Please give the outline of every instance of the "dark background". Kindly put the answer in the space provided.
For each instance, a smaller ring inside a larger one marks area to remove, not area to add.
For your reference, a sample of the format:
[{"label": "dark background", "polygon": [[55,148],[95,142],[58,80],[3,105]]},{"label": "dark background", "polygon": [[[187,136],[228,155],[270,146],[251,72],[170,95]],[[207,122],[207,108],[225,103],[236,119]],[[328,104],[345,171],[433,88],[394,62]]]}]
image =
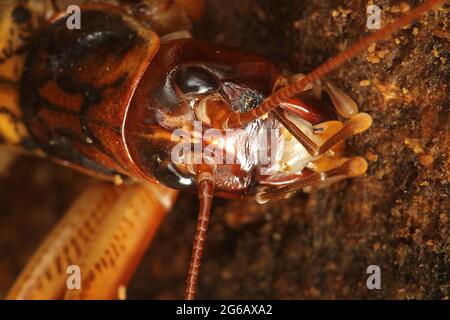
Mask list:
[{"label": "dark background", "polygon": [[[450,53],[449,8],[434,12],[376,46],[375,50],[352,60],[329,77],[357,101],[361,109],[375,118],[371,130],[347,142],[346,154],[364,156],[369,162],[368,174],[364,177],[339,183],[312,195],[298,194],[288,200],[261,206],[250,199],[242,201],[217,200],[214,205],[199,287],[199,298],[222,299],[226,298],[275,299],[379,299],[440,299],[449,297],[450,247],[449,222],[450,125],[449,112]],[[196,37],[237,46],[264,54],[294,72],[306,72],[358,40],[364,34],[366,1],[232,0],[209,0],[204,20],[196,28]],[[5,294],[31,254],[81,190],[91,179],[46,161],[22,157],[0,179],[0,298]],[[197,201],[194,195],[183,194],[162,227],[128,289],[128,298],[182,298],[185,279],[196,219]],[[381,1],[375,1],[385,13],[383,22],[395,19],[409,2],[413,7],[418,1]],[[366,288],[366,267],[372,264],[380,265],[382,274],[382,289],[371,291]]]}]

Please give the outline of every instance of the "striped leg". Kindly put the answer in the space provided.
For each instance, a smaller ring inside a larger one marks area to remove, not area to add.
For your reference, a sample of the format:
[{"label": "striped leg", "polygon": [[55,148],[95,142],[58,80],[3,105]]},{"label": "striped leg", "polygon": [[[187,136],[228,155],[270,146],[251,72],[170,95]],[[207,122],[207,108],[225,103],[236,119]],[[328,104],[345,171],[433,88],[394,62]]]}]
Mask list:
[{"label": "striped leg", "polygon": [[[119,291],[126,286],[138,263],[165,215],[170,209],[176,198],[176,192],[157,185],[139,184],[124,186],[114,186],[105,182],[91,187],[83,193],[37,251],[14,284],[9,293],[8,299],[94,299],[119,299]],[[81,289],[68,289],[73,273],[66,273],[72,270],[69,266],[79,267]]]}]

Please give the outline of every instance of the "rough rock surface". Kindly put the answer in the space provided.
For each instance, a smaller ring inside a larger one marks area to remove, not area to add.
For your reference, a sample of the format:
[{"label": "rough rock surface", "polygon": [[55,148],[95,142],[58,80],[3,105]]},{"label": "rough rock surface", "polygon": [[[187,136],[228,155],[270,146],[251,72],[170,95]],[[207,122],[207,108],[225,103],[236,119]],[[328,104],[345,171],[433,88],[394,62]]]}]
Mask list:
[{"label": "rough rock surface", "polygon": [[[346,64],[329,77],[357,101],[361,109],[373,115],[374,123],[370,130],[348,142],[346,152],[350,155],[360,155],[369,160],[369,170],[365,177],[343,182],[311,195],[298,194],[288,200],[261,206],[250,199],[242,201],[217,200],[214,206],[199,287],[199,298],[324,299],[332,298],[393,299],[441,299],[450,297],[450,183],[450,92],[450,14],[448,7],[432,13]],[[245,0],[209,0],[205,18],[196,31],[198,37],[238,46],[265,54],[292,71],[305,73],[361,38],[366,32],[365,1],[355,0],[341,1]],[[0,181],[0,297],[4,294],[34,249],[60,217],[79,191],[90,179],[42,160],[21,158]],[[196,219],[197,201],[193,195],[181,195],[176,207],[164,224],[129,287],[129,298],[181,298]],[[382,1],[376,2],[384,11],[383,21],[390,21],[419,1]],[[379,264],[382,274],[382,290],[366,289],[366,267]]]}]

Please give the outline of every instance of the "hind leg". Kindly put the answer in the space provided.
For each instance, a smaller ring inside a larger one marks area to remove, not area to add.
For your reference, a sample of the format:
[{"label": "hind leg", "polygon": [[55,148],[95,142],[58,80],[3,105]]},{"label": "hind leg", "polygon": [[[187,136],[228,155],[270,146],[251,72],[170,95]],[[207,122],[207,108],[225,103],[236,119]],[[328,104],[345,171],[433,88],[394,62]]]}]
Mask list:
[{"label": "hind leg", "polygon": [[[176,192],[158,185],[136,184],[118,187],[108,183],[101,183],[86,189],[36,252],[18,278],[9,292],[8,299],[100,299],[116,299],[123,296],[123,291],[155,233],[160,223],[175,201]],[[79,267],[81,289],[68,289],[71,274],[67,273],[69,266]]]}]

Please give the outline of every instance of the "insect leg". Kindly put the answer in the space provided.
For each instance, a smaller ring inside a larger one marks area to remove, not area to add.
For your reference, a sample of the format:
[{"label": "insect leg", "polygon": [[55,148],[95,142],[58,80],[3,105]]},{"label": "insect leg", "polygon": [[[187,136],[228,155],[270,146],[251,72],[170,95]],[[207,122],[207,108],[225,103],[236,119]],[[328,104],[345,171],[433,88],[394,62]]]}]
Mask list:
[{"label": "insect leg", "polygon": [[353,135],[366,131],[372,124],[372,118],[367,113],[359,113],[351,117],[347,124],[326,140],[324,142],[320,147],[309,137],[288,118],[280,108],[273,110],[273,114],[285,127],[305,148],[313,157],[324,153],[330,149],[339,142],[352,136]]},{"label": "insect leg", "polygon": [[319,151],[319,155],[327,151],[339,142],[352,136],[353,135],[366,131],[372,124],[372,119],[369,114],[363,113],[359,113],[354,116],[346,123],[342,129],[337,132],[327,140],[324,144],[320,146]]},{"label": "insect leg", "polygon": [[313,156],[319,155],[319,146],[313,141],[299,128],[284,115],[282,109],[281,111],[279,108],[272,111],[272,113],[275,117],[297,140],[297,141],[301,143],[308,152],[310,154]]},{"label": "insect leg", "polygon": [[64,299],[125,299],[125,289],[139,262],[163,219],[174,203],[177,192],[155,184],[135,184],[119,191],[119,197],[108,211],[107,219],[100,225],[80,262],[80,266],[82,273],[81,290],[66,290]]},{"label": "insect leg", "polygon": [[[8,299],[59,299],[63,297],[71,299],[117,299],[119,288],[126,285],[143,253],[147,247],[157,228],[174,201],[177,192],[155,185],[136,184],[118,187],[111,184],[103,183],[87,188],[33,256],[9,292]],[[81,289],[69,286],[76,284],[76,280],[68,273],[68,266],[79,266]]]},{"label": "insect leg", "polygon": [[331,179],[337,179],[360,176],[366,172],[367,168],[367,163],[363,158],[357,157],[347,159],[341,159],[339,166],[323,172],[314,172],[290,184],[280,188],[272,187],[261,191],[256,194],[256,199],[258,203],[262,204],[270,201],[282,199],[294,192],[306,187],[313,187],[318,186]]},{"label": "insect leg", "polygon": [[214,189],[214,179],[212,169],[210,166],[204,165],[199,167],[197,171],[198,187],[198,195],[200,202],[199,212],[195,238],[191,256],[190,264],[186,283],[185,300],[192,300],[195,298],[197,281],[200,267],[209,220]]}]

